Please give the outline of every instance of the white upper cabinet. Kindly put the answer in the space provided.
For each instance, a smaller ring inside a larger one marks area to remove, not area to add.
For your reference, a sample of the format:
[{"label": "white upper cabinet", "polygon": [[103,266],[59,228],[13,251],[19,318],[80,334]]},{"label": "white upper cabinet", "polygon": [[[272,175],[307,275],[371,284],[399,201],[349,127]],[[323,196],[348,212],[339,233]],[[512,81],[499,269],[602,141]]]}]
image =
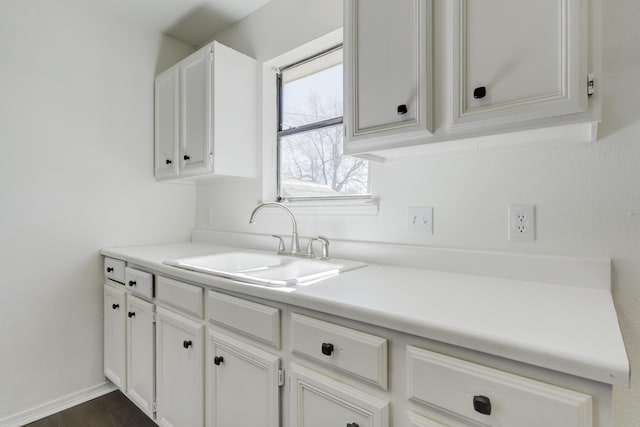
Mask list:
[{"label": "white upper cabinet", "polygon": [[345,153],[353,155],[373,154],[383,158],[413,157],[437,152],[535,146],[593,142],[597,136],[597,125],[601,117],[601,100],[596,83],[601,69],[599,0],[488,0],[484,1],[454,0],[432,5],[431,0],[345,0],[344,33],[345,89],[344,93]]},{"label": "white upper cabinet", "polygon": [[203,176],[226,176],[255,177],[256,125],[256,61],[215,41],[194,53],[173,67],[157,76],[155,82],[155,175],[158,180]]},{"label": "white upper cabinet", "polygon": [[345,5],[345,33],[344,54],[345,67],[344,118],[346,129],[345,152],[359,151],[362,145],[369,146],[372,141],[390,145],[417,138],[422,138],[431,129],[431,83],[432,79],[431,64],[431,0],[401,0],[391,2],[387,0],[346,0]]},{"label": "white upper cabinet", "polygon": [[584,0],[489,0],[478,2],[463,0],[455,0],[453,4],[452,46],[453,72],[451,125],[453,129],[469,127],[484,127],[582,112],[588,110],[587,89],[587,6]]}]

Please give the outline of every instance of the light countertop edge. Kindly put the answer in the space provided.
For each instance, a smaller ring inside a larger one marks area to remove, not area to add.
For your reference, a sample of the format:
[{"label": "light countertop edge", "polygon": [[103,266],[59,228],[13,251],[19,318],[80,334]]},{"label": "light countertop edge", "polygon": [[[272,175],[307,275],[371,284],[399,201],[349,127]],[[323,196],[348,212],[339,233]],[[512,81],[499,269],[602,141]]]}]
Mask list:
[{"label": "light countertop edge", "polygon": [[630,368],[611,295],[608,290],[576,287],[387,265],[371,264],[364,268],[329,278],[312,285],[289,288],[274,288],[237,282],[162,264],[163,259],[223,252],[239,248],[196,242],[111,248],[101,249],[101,255],[123,260],[158,273],[207,287],[265,299],[352,319],[393,330],[617,386],[630,387]]}]

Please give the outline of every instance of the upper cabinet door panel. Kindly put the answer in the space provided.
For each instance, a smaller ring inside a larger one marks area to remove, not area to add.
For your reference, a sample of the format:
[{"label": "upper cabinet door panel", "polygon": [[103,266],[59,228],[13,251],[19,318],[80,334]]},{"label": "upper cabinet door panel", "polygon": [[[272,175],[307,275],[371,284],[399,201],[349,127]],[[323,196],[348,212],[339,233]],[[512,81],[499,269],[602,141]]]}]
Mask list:
[{"label": "upper cabinet door panel", "polygon": [[572,113],[587,111],[586,30],[586,11],[580,0],[491,0],[479,2],[464,0],[456,0],[453,9],[453,63],[454,79],[452,102],[452,127],[473,123],[477,126],[489,126]]},{"label": "upper cabinet door panel", "polygon": [[180,65],[180,110],[182,127],[180,132],[181,168],[182,172],[188,174],[195,174],[209,171],[211,160],[212,137],[211,133],[212,125],[212,95],[211,91],[212,51],[210,47],[197,52],[183,61]]},{"label": "upper cabinet door panel", "polygon": [[345,4],[345,117],[348,141],[384,137],[418,131],[426,132],[430,126],[427,124],[431,74],[426,67],[431,64],[431,42],[430,38],[431,2],[424,0],[404,0],[391,2],[387,0],[347,0]]},{"label": "upper cabinet door panel", "polygon": [[179,115],[178,92],[178,67],[174,66],[156,77],[155,84],[155,129],[154,129],[156,152],[155,159],[155,177],[173,177],[178,175],[178,165]]}]

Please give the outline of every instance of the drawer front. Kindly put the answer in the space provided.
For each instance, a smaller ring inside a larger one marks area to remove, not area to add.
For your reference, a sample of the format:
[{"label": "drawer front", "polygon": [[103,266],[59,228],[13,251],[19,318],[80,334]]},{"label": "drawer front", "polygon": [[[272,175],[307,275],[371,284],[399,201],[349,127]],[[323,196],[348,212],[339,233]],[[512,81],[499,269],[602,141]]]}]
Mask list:
[{"label": "drawer front", "polygon": [[407,363],[408,397],[413,401],[445,410],[488,426],[549,427],[592,427],[592,400],[591,396],[497,370],[407,345]]},{"label": "drawer front", "polygon": [[125,261],[119,260],[113,258],[105,257],[104,262],[104,273],[105,277],[116,282],[125,283]]},{"label": "drawer front", "polygon": [[129,267],[125,268],[125,285],[128,290],[134,293],[150,299],[153,298],[153,275],[149,273]]},{"label": "drawer front", "polygon": [[388,385],[388,347],[386,339],[296,313],[292,313],[291,318],[292,352],[329,366],[333,367],[367,382],[372,383],[386,390]]},{"label": "drawer front", "polygon": [[280,348],[280,310],[276,308],[238,298],[210,290],[207,294],[206,307],[206,316],[211,322],[225,326],[235,331],[249,336],[253,338],[266,343],[276,348]]},{"label": "drawer front", "polygon": [[156,283],[156,299],[165,304],[180,310],[186,313],[199,318],[203,318],[203,289],[199,287],[191,285],[171,279],[159,276]]}]

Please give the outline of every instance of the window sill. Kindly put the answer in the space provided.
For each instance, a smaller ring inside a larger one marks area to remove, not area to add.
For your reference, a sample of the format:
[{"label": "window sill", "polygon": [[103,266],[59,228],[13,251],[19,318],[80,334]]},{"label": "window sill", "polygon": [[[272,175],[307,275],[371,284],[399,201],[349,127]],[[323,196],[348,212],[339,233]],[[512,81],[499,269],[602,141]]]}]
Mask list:
[{"label": "window sill", "polygon": [[[374,217],[378,215],[379,207],[378,200],[373,198],[365,200],[359,200],[303,201],[286,201],[282,203],[287,207],[297,216],[370,216]],[[263,214],[273,214],[281,215],[280,211],[273,209],[263,210]]]}]

